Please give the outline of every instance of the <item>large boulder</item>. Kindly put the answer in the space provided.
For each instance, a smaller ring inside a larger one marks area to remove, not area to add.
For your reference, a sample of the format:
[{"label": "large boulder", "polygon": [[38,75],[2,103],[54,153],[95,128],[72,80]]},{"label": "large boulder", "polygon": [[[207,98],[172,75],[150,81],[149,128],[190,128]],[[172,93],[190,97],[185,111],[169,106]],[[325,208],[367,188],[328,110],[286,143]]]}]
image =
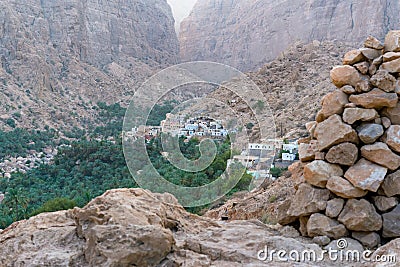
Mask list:
[{"label": "large boulder", "polygon": [[352,231],[361,231],[365,232],[374,231],[379,231],[382,227],[382,219],[380,215],[376,211],[373,205],[364,199],[359,200],[353,199],[349,199],[346,204],[343,210],[339,216],[338,221],[344,224],[346,228]]},{"label": "large boulder", "polygon": [[344,198],[357,198],[365,196],[367,193],[367,191],[355,187],[347,180],[341,177],[336,176],[338,177],[331,177],[328,181],[326,187],[332,192],[338,196]]},{"label": "large boulder", "polygon": [[347,230],[344,225],[339,223],[339,222],[324,215],[319,213],[313,213],[310,217],[307,223],[307,230],[308,236],[312,237],[319,236],[327,236],[331,238],[337,239],[348,235]]},{"label": "large boulder", "polygon": [[338,145],[331,148],[326,155],[325,158],[328,162],[335,164],[338,164],[346,166],[351,166],[355,164],[358,158],[358,151],[359,153],[357,146],[351,143],[343,143]]},{"label": "large boulder", "polygon": [[378,112],[374,109],[353,108],[352,108],[347,108],[344,110],[343,117],[343,121],[351,125],[358,121],[363,121],[363,122],[367,121],[371,121],[379,117],[379,116]]},{"label": "large boulder", "polygon": [[398,205],[394,210],[388,213],[386,213],[382,215],[383,219],[383,231],[382,233],[383,237],[391,237],[389,238],[396,237],[400,237],[400,205]]},{"label": "large boulder", "polygon": [[389,31],[385,38],[384,48],[385,52],[400,52],[400,30],[391,30],[393,31]]},{"label": "large boulder", "polygon": [[364,124],[358,127],[357,129],[358,135],[361,141],[366,144],[371,144],[375,142],[377,140],[384,134],[384,130],[382,125],[369,123],[370,124]]},{"label": "large boulder", "polygon": [[325,188],[327,182],[330,177],[343,175],[343,171],[341,167],[339,165],[331,164],[321,160],[316,160],[304,166],[304,177],[307,182],[312,185],[319,187]]},{"label": "large boulder", "polygon": [[310,185],[306,183],[302,183],[299,187],[294,196],[289,209],[286,213],[290,216],[297,216],[295,217],[305,216],[325,210],[329,196],[330,195],[329,190],[315,188]]},{"label": "large boulder", "polygon": [[387,168],[381,166],[364,159],[361,159],[353,166],[349,168],[345,174],[345,178],[351,182],[354,186],[363,190],[368,190],[374,192],[376,192],[385,178],[387,172]]},{"label": "large boulder", "polygon": [[334,115],[326,120],[318,124],[315,130],[315,136],[318,141],[320,151],[331,148],[333,146],[345,142],[358,143],[358,136],[355,130],[349,125],[343,122],[339,115]]},{"label": "large boulder", "polygon": [[398,102],[398,98],[396,93],[387,93],[377,88],[376,88],[371,91],[370,92],[357,95],[351,95],[349,98],[350,102],[351,102],[359,106],[366,108],[370,108],[379,109],[385,107],[396,107],[396,106]]},{"label": "large boulder", "polygon": [[347,94],[346,94],[340,90],[335,90],[335,91],[328,94],[323,98],[322,103],[322,108],[318,113],[316,117],[316,122],[321,122],[326,119],[335,114],[342,114],[344,109],[344,106],[349,103]]},{"label": "large boulder", "polygon": [[370,161],[378,164],[387,168],[391,170],[395,170],[399,168],[400,166],[400,156],[392,152],[392,151],[385,143],[379,142],[372,145],[367,145],[362,147],[361,149],[361,153],[362,157],[363,157]]},{"label": "large boulder", "polygon": [[346,65],[344,66],[337,66],[332,69],[330,73],[330,76],[333,83],[339,88],[340,88],[346,85],[350,85],[354,87],[356,87],[358,83],[362,82],[362,77],[360,73],[357,70],[357,69],[351,66]]},{"label": "large boulder", "polygon": [[400,153],[400,125],[391,125],[387,131],[386,132],[384,139],[385,143],[392,149],[395,151]]}]

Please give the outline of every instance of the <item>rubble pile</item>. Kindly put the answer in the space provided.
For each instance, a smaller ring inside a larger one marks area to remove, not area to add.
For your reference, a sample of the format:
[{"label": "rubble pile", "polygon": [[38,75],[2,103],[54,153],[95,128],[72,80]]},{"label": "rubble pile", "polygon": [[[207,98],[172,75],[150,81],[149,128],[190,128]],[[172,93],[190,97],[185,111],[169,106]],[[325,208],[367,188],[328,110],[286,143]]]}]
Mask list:
[{"label": "rubble pile", "polygon": [[311,136],[301,141],[299,152],[303,172],[297,180],[296,192],[287,208],[281,212],[279,220],[281,224],[297,224],[303,236],[315,237],[324,236],[334,239],[350,236],[359,241],[366,247],[376,247],[381,243],[381,239],[392,239],[400,236],[400,207],[399,203],[400,187],[400,105],[399,101],[400,89],[400,31],[389,31],[384,44],[372,36],[367,38],[363,48],[346,53],[343,60],[343,65],[334,67],[330,74],[332,82],[337,88],[323,98],[321,110],[317,114],[315,122],[310,122],[306,126]]}]

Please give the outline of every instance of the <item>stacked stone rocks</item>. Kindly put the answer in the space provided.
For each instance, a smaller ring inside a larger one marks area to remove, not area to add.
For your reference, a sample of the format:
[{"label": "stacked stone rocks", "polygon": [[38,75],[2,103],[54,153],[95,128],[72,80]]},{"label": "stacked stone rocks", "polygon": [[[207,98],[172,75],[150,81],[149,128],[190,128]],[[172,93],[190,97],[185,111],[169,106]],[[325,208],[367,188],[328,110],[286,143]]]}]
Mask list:
[{"label": "stacked stone rocks", "polygon": [[316,121],[306,124],[311,136],[300,145],[299,152],[303,170],[301,181],[296,187],[296,192],[292,199],[283,203],[278,209],[284,210],[279,219],[281,224],[290,224],[298,222],[302,235],[311,237],[326,236],[333,239],[350,236],[358,240],[367,247],[375,247],[380,243],[381,237],[389,239],[400,237],[400,207],[399,203],[400,189],[400,62],[400,31],[390,31],[386,37],[384,46],[375,37],[368,37],[363,48],[348,52],[344,57],[343,66],[334,67],[331,72],[331,79],[337,89],[325,96],[322,101],[322,108],[316,117]]}]

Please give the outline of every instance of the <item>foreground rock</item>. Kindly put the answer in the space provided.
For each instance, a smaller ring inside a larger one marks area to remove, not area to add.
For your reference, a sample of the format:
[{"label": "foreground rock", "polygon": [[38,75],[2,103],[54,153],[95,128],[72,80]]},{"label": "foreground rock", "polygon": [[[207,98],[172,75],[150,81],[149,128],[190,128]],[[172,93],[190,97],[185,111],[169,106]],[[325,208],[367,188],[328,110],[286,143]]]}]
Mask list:
[{"label": "foreground rock", "polygon": [[[261,266],[265,263],[257,258],[257,253],[265,248],[278,250],[284,248],[290,250],[312,250],[318,253],[323,252],[318,245],[299,239],[282,237],[278,231],[256,220],[250,221],[234,221],[227,223],[197,216],[187,213],[171,194],[156,194],[140,189],[119,189],[110,191],[92,201],[82,209],[76,208],[72,210],[41,214],[28,220],[15,223],[0,234],[0,266],[101,266],[116,266],[120,267],[137,266],[145,267],[160,266]],[[274,266],[286,266],[277,261]]]}]

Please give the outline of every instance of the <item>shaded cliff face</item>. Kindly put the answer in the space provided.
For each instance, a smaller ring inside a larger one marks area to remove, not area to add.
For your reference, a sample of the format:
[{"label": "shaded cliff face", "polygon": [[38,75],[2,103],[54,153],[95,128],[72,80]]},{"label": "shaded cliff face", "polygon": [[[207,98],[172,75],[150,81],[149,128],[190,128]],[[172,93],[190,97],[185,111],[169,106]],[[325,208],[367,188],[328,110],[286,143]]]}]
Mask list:
[{"label": "shaded cliff face", "polygon": [[[174,28],[174,21],[170,7],[166,0],[148,0],[100,1],[94,0],[74,1],[27,0],[22,4],[17,1],[0,0],[0,97],[1,101],[0,112],[3,117],[0,124],[12,113],[18,112],[29,118],[16,124],[25,128],[35,126],[30,121],[33,116],[37,117],[38,125],[56,126],[60,123],[79,125],[92,117],[91,111],[82,107],[99,101],[116,102],[126,100],[133,94],[134,88],[157,69],[177,62],[179,45]],[[69,111],[76,113],[74,117],[66,115]],[[57,106],[56,110],[50,106]]]},{"label": "shaded cliff face", "polygon": [[398,1],[386,0],[381,1],[359,0],[312,0],[308,1],[296,0],[204,0],[197,3],[189,17],[182,22],[180,36],[181,56],[184,61],[197,60],[210,60],[228,64],[243,70],[254,70],[277,56],[297,39],[306,42],[314,40],[331,40],[335,39],[357,45],[369,35],[374,35],[382,40],[388,30],[400,27],[399,17],[400,6]]}]

